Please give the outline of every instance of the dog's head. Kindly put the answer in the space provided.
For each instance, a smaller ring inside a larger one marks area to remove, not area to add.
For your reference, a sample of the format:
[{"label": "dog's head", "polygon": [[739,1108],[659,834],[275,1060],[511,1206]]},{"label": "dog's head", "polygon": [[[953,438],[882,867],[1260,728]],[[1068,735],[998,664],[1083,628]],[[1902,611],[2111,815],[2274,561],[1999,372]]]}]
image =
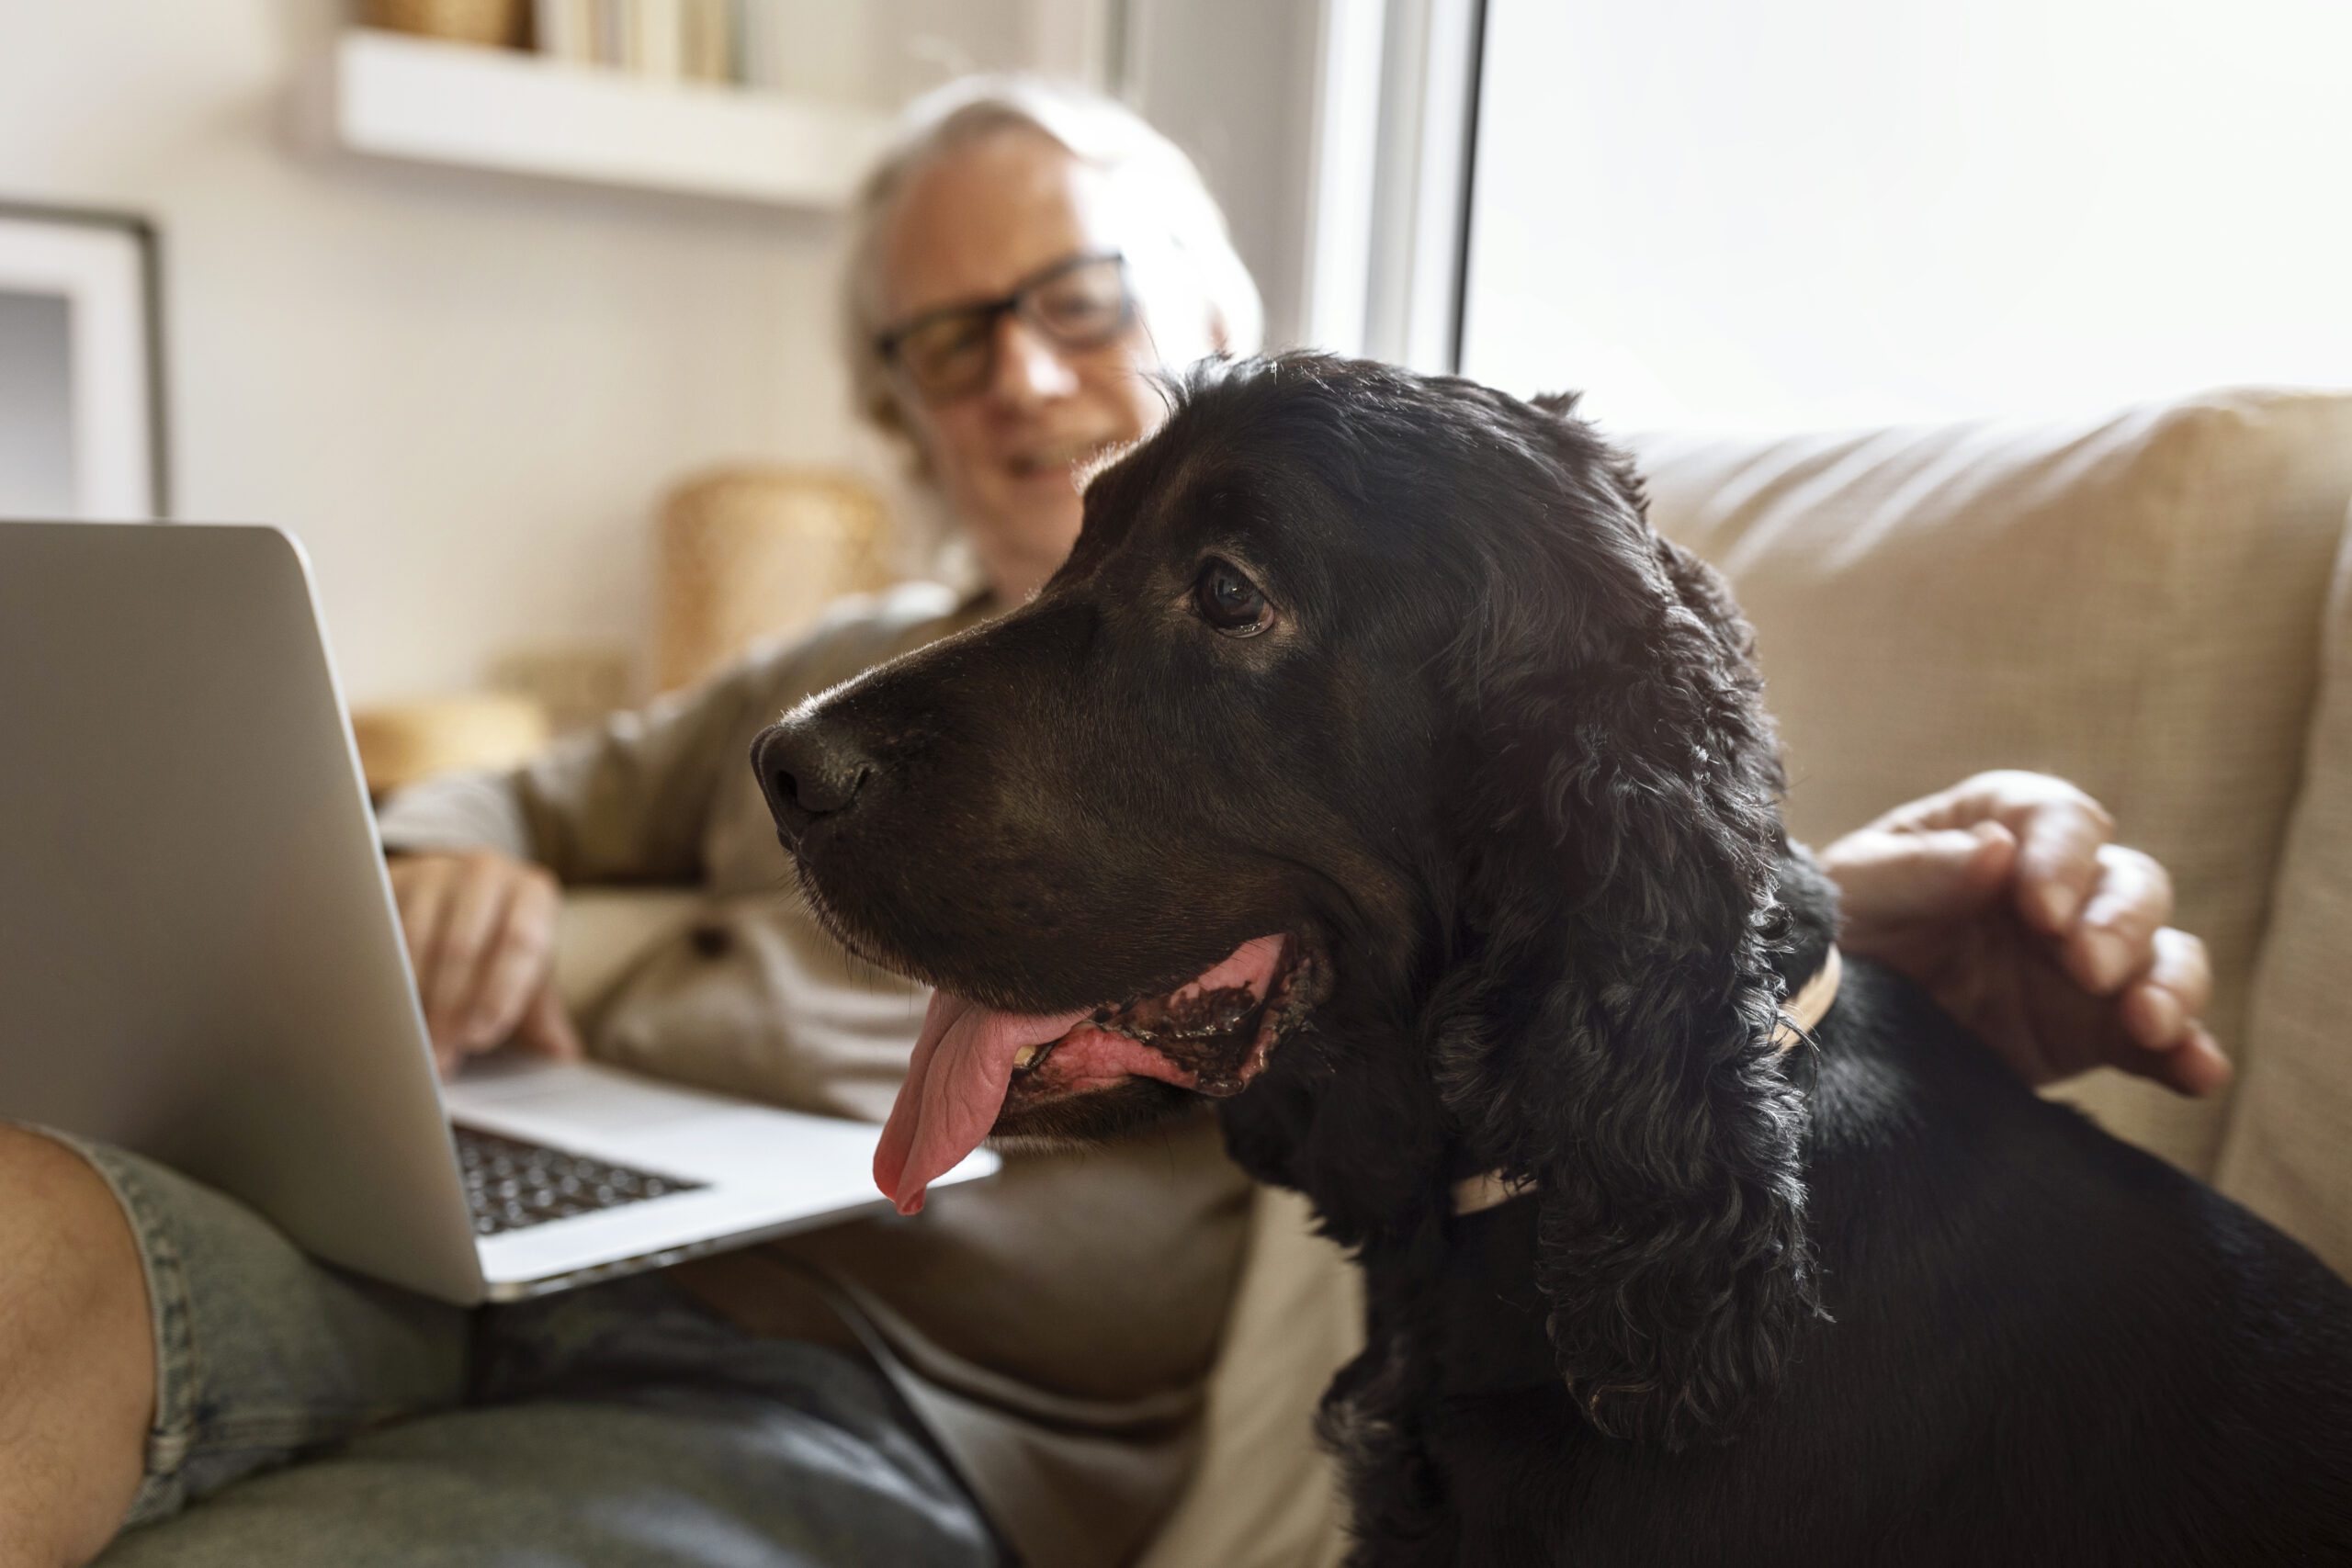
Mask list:
[{"label": "dog's head", "polygon": [[1724,1426],[1773,1380],[1787,1333],[1807,1300],[1797,1161],[1802,1107],[1774,1057],[1781,775],[1741,624],[1712,571],[1649,530],[1633,473],[1563,401],[1532,405],[1464,381],[1300,355],[1205,367],[1179,388],[1165,428],[1093,479],[1074,555],[1034,602],[1001,620],[890,663],[801,707],[761,738],[753,761],[811,899],[852,946],[948,992],[936,1003],[877,1168],[903,1202],[988,1132],[1103,1134],[1216,1095],[1283,1107],[1283,1147],[1250,1162],[1323,1198],[1341,1172],[1386,1194],[1387,1224],[1438,1226],[1447,1173],[1497,1168],[1535,1188],[1540,1283],[1562,1372],[1598,1427],[1675,1442]]}]

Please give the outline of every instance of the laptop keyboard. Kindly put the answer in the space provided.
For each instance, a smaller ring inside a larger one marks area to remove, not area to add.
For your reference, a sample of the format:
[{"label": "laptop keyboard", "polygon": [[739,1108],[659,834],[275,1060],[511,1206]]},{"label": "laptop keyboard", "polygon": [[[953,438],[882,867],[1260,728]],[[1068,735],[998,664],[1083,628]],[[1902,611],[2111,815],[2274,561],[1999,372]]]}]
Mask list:
[{"label": "laptop keyboard", "polygon": [[476,1234],[486,1236],[704,1188],[706,1183],[619,1165],[460,1125],[453,1129]]}]

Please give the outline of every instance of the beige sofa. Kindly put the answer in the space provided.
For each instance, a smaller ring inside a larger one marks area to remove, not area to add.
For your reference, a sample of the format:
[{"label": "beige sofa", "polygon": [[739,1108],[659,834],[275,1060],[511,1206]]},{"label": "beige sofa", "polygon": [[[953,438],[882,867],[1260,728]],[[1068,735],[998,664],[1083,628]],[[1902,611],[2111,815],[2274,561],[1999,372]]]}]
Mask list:
[{"label": "beige sofa", "polygon": [[[1820,842],[1892,806],[1988,766],[2040,767],[2075,779],[2109,805],[2126,839],[2155,852],[2176,874],[2182,923],[2206,937],[2217,974],[2212,1021],[2240,1070],[2225,1099],[2188,1103],[2137,1082],[2092,1080],[2068,1091],[2110,1127],[2211,1180],[2352,1271],[2352,1032],[2332,991],[2335,966],[2352,953],[2352,557],[2346,553],[2352,490],[2352,397],[2246,390],[2213,394],[2067,425],[1984,424],[1766,439],[1657,435],[1637,439],[1657,525],[1724,568],[1753,620],[1791,770],[1790,819],[1798,836]],[[1266,1194],[1212,1395],[1204,1471],[1144,1562],[1145,1568],[1266,1568],[1335,1561],[1343,1546],[1329,1474],[1308,1435],[1311,1405],[1355,1336],[1354,1280],[1289,1198]],[[627,924],[582,911],[567,964],[587,985],[587,950],[625,946]]]}]

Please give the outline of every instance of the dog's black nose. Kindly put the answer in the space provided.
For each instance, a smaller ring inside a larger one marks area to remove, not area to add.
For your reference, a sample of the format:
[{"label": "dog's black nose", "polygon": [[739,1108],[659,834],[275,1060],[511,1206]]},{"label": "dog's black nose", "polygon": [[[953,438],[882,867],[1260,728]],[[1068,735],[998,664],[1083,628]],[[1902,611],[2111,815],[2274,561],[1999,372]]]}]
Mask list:
[{"label": "dog's black nose", "polygon": [[869,756],[840,727],[796,716],[766,729],[753,743],[752,760],[768,806],[780,831],[795,844],[813,822],[849,809],[875,769]]}]

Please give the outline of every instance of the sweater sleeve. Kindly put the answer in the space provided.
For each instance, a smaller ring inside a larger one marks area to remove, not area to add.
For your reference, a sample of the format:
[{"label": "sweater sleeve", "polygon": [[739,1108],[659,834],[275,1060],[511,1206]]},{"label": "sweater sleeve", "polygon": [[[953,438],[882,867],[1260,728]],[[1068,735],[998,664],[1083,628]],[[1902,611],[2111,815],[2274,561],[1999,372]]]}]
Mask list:
[{"label": "sweater sleeve", "polygon": [[810,646],[803,641],[770,650],[695,688],[663,698],[644,710],[616,715],[594,729],[564,739],[531,763],[511,772],[452,774],[421,783],[390,799],[379,814],[379,829],[388,852],[459,852],[485,847],[545,864],[564,883],[695,884],[705,875],[702,849],[717,791],[729,772],[749,765],[736,742],[777,691],[791,688],[793,671]]}]

